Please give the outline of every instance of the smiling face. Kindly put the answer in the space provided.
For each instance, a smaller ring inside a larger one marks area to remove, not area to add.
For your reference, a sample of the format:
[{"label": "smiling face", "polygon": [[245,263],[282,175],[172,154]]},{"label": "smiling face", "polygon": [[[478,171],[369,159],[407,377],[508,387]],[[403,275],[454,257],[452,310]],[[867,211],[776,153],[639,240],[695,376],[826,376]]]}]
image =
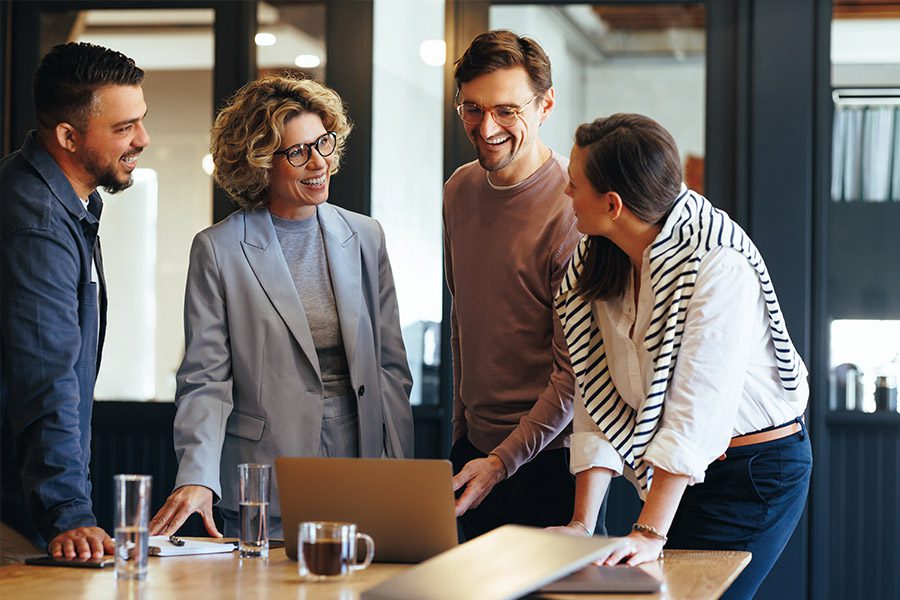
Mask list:
[{"label": "smiling face", "polygon": [[151,141],[143,125],[143,119],[147,111],[141,86],[111,85],[98,89],[95,94],[91,112],[83,132],[79,132],[80,142],[75,157],[85,175],[85,182],[89,188],[104,187],[108,192],[113,193],[124,190],[132,184],[132,173],[137,165],[137,157]]},{"label": "smiling face", "polygon": [[[280,154],[273,157],[273,165],[269,173],[269,211],[276,216],[287,219],[302,219],[310,217],[314,214],[316,206],[328,201],[332,156],[323,157],[313,148],[308,162],[300,167],[293,167],[284,155]],[[320,117],[314,113],[301,113],[286,122],[282,136],[281,150],[297,144],[306,144],[313,146],[317,140],[327,132]]]},{"label": "smiling face", "polygon": [[535,96],[527,71],[521,67],[512,67],[481,75],[460,85],[458,101],[472,103],[482,107],[510,106],[523,109],[512,126],[500,127],[487,110],[480,124],[463,124],[469,139],[475,148],[480,165],[492,174],[491,180],[499,184],[512,184],[523,180],[533,173],[542,163],[542,145],[537,137],[540,124],[549,116],[553,103],[552,89],[541,97],[529,102]]}]

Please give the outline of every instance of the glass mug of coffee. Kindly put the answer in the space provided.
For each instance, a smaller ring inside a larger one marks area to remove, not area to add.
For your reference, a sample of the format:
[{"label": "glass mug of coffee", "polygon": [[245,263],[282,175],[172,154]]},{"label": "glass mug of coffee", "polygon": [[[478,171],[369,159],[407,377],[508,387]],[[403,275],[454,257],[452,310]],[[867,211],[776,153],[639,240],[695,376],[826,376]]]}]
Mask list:
[{"label": "glass mug of coffee", "polygon": [[[374,556],[374,541],[369,535],[357,532],[356,524],[343,522],[312,521],[300,523],[298,534],[298,568],[300,576],[312,580],[339,578],[368,567],[371,563]],[[363,540],[367,547],[365,560],[358,564],[356,560],[358,540]]]}]

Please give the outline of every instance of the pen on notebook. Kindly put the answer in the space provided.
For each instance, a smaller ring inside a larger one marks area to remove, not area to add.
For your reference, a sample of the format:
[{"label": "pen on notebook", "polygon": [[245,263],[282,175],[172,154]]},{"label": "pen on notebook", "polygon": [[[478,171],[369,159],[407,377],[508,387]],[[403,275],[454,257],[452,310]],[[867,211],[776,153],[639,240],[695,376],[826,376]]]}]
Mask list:
[{"label": "pen on notebook", "polygon": [[169,536],[169,540],[173,545],[178,546],[180,547],[185,545],[185,541],[181,539],[174,535],[170,535],[172,536]]}]

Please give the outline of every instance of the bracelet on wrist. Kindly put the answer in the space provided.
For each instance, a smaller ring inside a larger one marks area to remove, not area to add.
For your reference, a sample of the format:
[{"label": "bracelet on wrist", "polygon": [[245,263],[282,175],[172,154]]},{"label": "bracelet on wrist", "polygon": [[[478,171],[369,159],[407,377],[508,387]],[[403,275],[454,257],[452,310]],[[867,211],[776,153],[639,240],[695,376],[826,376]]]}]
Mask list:
[{"label": "bracelet on wrist", "polygon": [[592,537],[593,533],[589,530],[583,522],[579,520],[573,520],[570,522],[570,526],[574,526],[582,531],[586,537]]},{"label": "bracelet on wrist", "polygon": [[649,525],[638,523],[634,523],[632,527],[632,531],[637,532],[661,541],[665,544],[667,541],[668,537],[654,527]]}]

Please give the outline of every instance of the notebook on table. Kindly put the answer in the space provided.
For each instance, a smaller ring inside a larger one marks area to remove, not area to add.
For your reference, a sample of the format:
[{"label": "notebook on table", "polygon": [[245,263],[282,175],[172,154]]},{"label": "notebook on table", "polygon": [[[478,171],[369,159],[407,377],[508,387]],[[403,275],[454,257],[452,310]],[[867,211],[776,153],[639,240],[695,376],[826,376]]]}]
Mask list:
[{"label": "notebook on table", "polygon": [[522,597],[608,553],[620,542],[620,538],[589,537],[575,537],[517,525],[506,525],[432,558],[364,591],[361,596],[362,600],[507,600]]},{"label": "notebook on table", "polygon": [[358,531],[372,536],[375,543],[375,562],[417,563],[458,545],[451,463],[445,460],[366,459],[358,458],[304,458],[278,457],[275,462],[285,539],[286,554],[292,559],[297,560],[297,535],[299,522],[308,521],[339,521],[356,523]]}]

